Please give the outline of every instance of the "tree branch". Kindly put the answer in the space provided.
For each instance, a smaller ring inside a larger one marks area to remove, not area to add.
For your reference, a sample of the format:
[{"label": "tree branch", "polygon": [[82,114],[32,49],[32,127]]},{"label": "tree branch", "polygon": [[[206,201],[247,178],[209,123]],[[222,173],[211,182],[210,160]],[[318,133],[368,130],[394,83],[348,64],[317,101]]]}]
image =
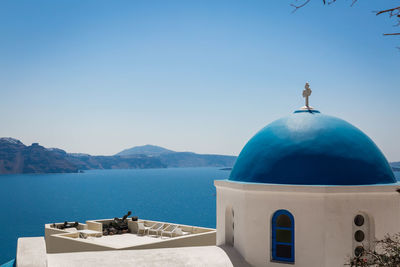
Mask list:
[{"label": "tree branch", "polygon": [[398,7],[397,7],[385,10],[378,11],[377,10],[376,15],[384,14],[382,13],[387,13],[389,12],[390,17],[394,16],[395,15],[399,15],[400,11],[400,6]]},{"label": "tree branch", "polygon": [[[394,16],[398,18],[398,23],[395,25],[393,26],[399,26],[400,24],[400,6],[397,7],[388,9],[379,11],[376,12],[376,16],[380,15],[381,14],[387,13],[389,16],[390,17],[394,17]],[[386,35],[384,36],[393,35],[400,35],[400,33],[388,33],[383,35]]]},{"label": "tree branch", "polygon": [[[378,11],[375,11],[376,15],[384,14],[385,13],[389,15],[389,17],[397,17],[398,21],[398,22],[395,26],[400,26],[400,6],[392,8]],[[294,9],[292,13],[296,12],[299,9],[307,5],[312,0],[303,0],[302,4],[297,5],[292,3],[291,6],[295,8]],[[328,4],[329,5],[334,3],[338,1],[336,0],[322,0],[322,1],[324,5]],[[385,33],[384,36],[389,36],[400,35],[400,33]],[[352,0],[352,2],[351,6],[352,6],[359,0]],[[295,0],[297,4],[299,0]]]},{"label": "tree branch", "polygon": [[400,33],[387,33],[382,35],[386,36],[395,35],[400,35]]},{"label": "tree branch", "polygon": [[[303,7],[308,4],[311,0],[306,0],[306,1],[299,5],[291,4],[291,6],[295,8],[293,11],[293,13],[299,9]],[[325,5],[325,0],[323,0],[323,1]]]}]

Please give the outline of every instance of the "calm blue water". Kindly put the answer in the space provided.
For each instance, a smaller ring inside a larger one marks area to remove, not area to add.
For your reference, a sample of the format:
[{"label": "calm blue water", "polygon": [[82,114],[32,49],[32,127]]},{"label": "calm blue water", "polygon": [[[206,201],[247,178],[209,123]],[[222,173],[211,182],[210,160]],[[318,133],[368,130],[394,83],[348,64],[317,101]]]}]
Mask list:
[{"label": "calm blue water", "polygon": [[226,179],[229,175],[229,171],[223,171],[216,168],[173,168],[169,169],[121,170],[97,170],[76,174],[4,175],[0,176],[0,265],[16,256],[17,237],[44,236],[44,224],[50,222],[79,221],[84,222],[89,219],[94,219],[120,217],[129,210],[141,218],[208,227],[214,228],[216,223],[216,199],[213,179]]},{"label": "calm blue water", "polygon": [[[216,168],[180,168],[176,169],[118,170],[98,170],[77,174],[4,175],[0,176],[0,265],[16,256],[17,237],[44,236],[44,224],[51,222],[76,221],[84,222],[89,219],[111,218],[124,215],[128,209],[141,218],[208,227],[215,227],[216,219],[216,199],[213,179],[227,179],[230,171],[223,171]],[[400,181],[400,173],[396,172],[396,176]]]}]

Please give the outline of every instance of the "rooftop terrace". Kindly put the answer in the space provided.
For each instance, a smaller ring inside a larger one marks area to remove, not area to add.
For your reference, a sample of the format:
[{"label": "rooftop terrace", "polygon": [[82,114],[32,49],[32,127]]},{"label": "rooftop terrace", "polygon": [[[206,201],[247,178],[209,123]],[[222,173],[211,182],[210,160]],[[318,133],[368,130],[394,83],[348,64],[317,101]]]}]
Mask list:
[{"label": "rooftop terrace", "polygon": [[112,219],[106,219],[102,220],[92,220],[88,221],[84,224],[80,223],[75,227],[64,229],[59,229],[56,227],[63,224],[59,223],[45,225],[45,240],[47,253],[62,253],[88,251],[125,250],[153,248],[178,247],[193,246],[204,246],[215,245],[216,231],[215,229],[161,222],[147,220],[127,221],[128,227],[128,231],[121,234],[103,235],[104,229],[106,225],[113,221]]},{"label": "rooftop terrace", "polygon": [[233,247],[216,247],[216,230],[214,229],[148,220],[138,220],[126,219],[128,229],[109,236],[105,230],[114,220],[109,218],[103,220],[90,220],[85,223],[68,223],[69,227],[65,229],[58,229],[63,223],[45,224],[45,237],[20,238],[18,242],[16,266],[22,267],[89,266],[161,266],[166,264],[170,266],[197,266],[201,265],[214,266],[249,266]]}]

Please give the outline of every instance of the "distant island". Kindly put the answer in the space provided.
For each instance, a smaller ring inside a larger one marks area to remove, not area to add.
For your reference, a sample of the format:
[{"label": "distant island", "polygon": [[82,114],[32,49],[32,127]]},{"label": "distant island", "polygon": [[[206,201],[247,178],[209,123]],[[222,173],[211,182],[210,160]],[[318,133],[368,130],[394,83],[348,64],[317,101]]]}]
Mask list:
[{"label": "distant island", "polygon": [[46,148],[35,143],[29,146],[24,145],[21,141],[13,138],[0,138],[0,174],[35,173],[70,173],[94,169],[134,169],[157,168],[180,167],[233,167],[237,157],[231,156],[208,154],[198,154],[190,152],[177,152],[161,147],[152,145],[138,146],[126,149],[112,156],[93,156],[88,154],[74,153],[67,153],[66,151],[56,148]]},{"label": "distant island", "polygon": [[393,170],[393,171],[397,171],[400,172],[400,162],[394,162],[390,163],[391,166]]}]

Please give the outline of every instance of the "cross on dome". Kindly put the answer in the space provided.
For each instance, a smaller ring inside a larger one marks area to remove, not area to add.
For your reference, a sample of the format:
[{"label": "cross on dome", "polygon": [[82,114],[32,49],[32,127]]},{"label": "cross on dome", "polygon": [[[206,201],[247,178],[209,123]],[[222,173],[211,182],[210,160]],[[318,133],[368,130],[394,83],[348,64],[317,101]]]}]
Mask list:
[{"label": "cross on dome", "polygon": [[309,96],[311,95],[312,91],[308,82],[307,81],[305,85],[304,89],[305,88],[302,93],[302,95],[305,99],[305,106],[300,109],[306,110],[310,110],[313,109],[313,108],[309,106]]},{"label": "cross on dome", "polygon": [[308,107],[309,107],[309,96],[311,95],[312,91],[310,88],[309,84],[307,81],[305,85],[305,90],[303,90],[303,96],[305,99],[305,106]]}]

